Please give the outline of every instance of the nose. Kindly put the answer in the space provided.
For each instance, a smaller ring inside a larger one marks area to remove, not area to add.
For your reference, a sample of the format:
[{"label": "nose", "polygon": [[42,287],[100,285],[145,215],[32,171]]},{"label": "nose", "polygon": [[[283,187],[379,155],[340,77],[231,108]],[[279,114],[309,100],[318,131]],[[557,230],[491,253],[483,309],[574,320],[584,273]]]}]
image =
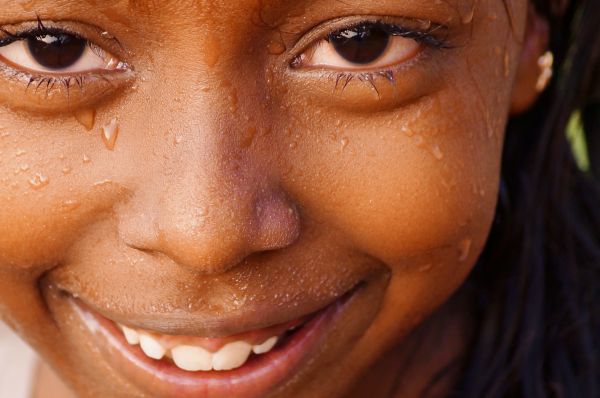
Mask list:
[{"label": "nose", "polygon": [[205,274],[223,273],[235,266],[252,253],[280,249],[290,245],[296,240],[300,232],[300,220],[297,206],[290,199],[273,178],[269,178],[264,170],[249,161],[240,165],[240,157],[228,161],[220,145],[205,145],[195,145],[174,157],[178,160],[169,166],[170,170],[161,178],[148,180],[119,211],[119,233],[124,242],[131,247],[148,252],[164,254],[179,264]]}]

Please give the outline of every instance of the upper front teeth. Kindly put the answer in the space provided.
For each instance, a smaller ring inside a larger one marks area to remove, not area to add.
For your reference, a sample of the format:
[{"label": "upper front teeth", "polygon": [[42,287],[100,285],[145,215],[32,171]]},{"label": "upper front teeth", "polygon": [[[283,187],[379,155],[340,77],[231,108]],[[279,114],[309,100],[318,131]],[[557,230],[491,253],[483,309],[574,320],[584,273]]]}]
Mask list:
[{"label": "upper front teeth", "polygon": [[139,343],[140,341],[140,336],[138,332],[132,329],[123,326],[122,329],[126,339],[127,340],[129,344],[134,345]]},{"label": "upper front teeth", "polygon": [[212,353],[202,347],[187,345],[178,345],[168,350],[162,346],[158,340],[148,334],[131,329],[124,326],[120,326],[129,344],[134,345],[139,343],[141,348],[145,355],[153,359],[160,360],[166,355],[172,358],[175,365],[181,369],[188,371],[208,371],[213,370],[217,371],[234,369],[240,367],[245,363],[252,352],[256,354],[264,354],[270,351],[276,344],[278,340],[278,336],[273,336],[260,344],[252,345],[243,341],[234,341],[227,344],[222,347],[216,352]]},{"label": "upper front teeth", "polygon": [[188,346],[176,346],[171,351],[174,363],[181,369],[189,371],[209,371],[213,369],[212,358],[212,354],[203,348],[202,347]]},{"label": "upper front teeth", "polygon": [[166,349],[156,340],[149,335],[141,334],[139,338],[141,350],[149,357],[158,360],[162,359],[166,353]]},{"label": "upper front teeth", "polygon": [[212,366],[214,370],[229,370],[237,368],[243,365],[248,358],[252,350],[252,345],[242,341],[236,341],[225,345],[220,350],[213,354],[212,359]]}]

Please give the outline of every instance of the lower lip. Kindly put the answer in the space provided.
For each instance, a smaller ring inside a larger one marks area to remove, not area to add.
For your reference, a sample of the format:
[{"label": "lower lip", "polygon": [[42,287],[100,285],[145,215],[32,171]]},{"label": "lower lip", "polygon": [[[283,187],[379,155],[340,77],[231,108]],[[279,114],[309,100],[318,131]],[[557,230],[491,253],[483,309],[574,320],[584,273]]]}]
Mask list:
[{"label": "lower lip", "polygon": [[208,398],[259,398],[271,393],[284,384],[306,364],[319,347],[333,324],[359,290],[355,288],[350,292],[313,316],[308,322],[268,353],[252,357],[240,368],[228,371],[191,372],[183,371],[170,362],[153,360],[144,355],[139,347],[129,345],[114,323],[89,309],[78,301],[75,306],[76,310],[90,330],[105,340],[107,344],[99,344],[101,351],[112,367],[124,376],[140,389],[155,397]]}]

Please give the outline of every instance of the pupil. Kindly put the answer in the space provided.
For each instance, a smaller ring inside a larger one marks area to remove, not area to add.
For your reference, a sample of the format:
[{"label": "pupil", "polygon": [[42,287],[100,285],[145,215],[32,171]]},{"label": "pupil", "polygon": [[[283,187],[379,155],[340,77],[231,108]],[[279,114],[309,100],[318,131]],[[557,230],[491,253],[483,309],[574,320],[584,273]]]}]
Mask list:
[{"label": "pupil", "polygon": [[328,37],[330,41],[337,53],[349,62],[356,64],[368,64],[374,62],[384,53],[388,46],[390,39],[390,35],[382,29],[375,26],[363,26],[341,31]]},{"label": "pupil", "polygon": [[46,34],[28,38],[27,42],[29,50],[35,61],[44,67],[50,69],[65,69],[75,64],[80,58],[85,50],[86,40],[81,39],[71,35],[65,34]]}]

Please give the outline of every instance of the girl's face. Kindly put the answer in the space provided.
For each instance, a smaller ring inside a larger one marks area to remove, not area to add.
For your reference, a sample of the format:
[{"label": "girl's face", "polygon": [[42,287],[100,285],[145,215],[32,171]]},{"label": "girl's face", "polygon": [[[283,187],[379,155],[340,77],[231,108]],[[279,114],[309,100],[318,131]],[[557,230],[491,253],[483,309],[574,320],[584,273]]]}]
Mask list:
[{"label": "girl's face", "polygon": [[[471,270],[485,242],[495,210],[503,137],[525,24],[526,1],[474,0],[330,0],[197,0],[191,1],[7,0],[0,9],[0,173],[0,310],[1,316],[48,359],[82,396],[222,397],[341,397],[367,370],[455,292]],[[270,352],[245,359],[251,347],[277,335],[278,343]],[[136,333],[142,333],[144,352],[136,343]],[[232,370],[190,371],[212,366]],[[127,328],[132,344],[126,342],[121,326]]]}]

